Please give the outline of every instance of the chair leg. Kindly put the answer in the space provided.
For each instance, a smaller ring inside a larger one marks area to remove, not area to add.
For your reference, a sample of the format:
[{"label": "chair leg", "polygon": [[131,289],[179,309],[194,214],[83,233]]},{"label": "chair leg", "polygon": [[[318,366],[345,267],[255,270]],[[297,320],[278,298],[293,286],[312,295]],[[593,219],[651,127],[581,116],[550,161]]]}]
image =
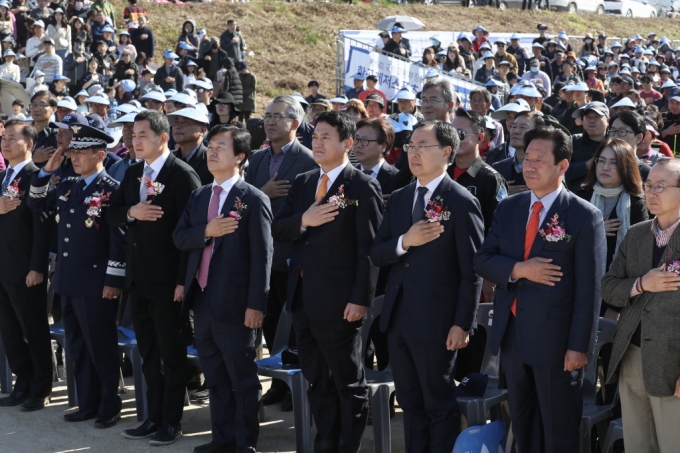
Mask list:
[{"label": "chair leg", "polygon": [[581,431],[581,440],[580,453],[591,453],[591,430],[586,422],[582,421]]},{"label": "chair leg", "polygon": [[293,400],[295,426],[296,444],[296,453],[312,453],[311,436],[311,410],[309,404],[307,393],[308,389],[308,383],[301,372],[293,376],[291,389]]},{"label": "chair leg", "polygon": [[56,357],[56,353],[54,349],[54,347],[52,347],[52,356],[53,376],[53,382],[59,382],[60,380],[60,376],[58,368],[58,365]]},{"label": "chair leg", "polygon": [[124,379],[122,369],[119,368],[120,375],[119,382],[119,394],[122,394],[127,392],[126,388],[125,387]]},{"label": "chair leg", "polygon": [[9,366],[6,356],[5,350],[1,340],[0,341],[0,391],[3,393],[11,393],[12,389],[12,372]]},{"label": "chair leg", "polygon": [[507,440],[506,444],[505,453],[512,453],[515,446],[514,436],[512,430],[512,423],[510,423],[508,430],[507,436]]},{"label": "chair leg", "polygon": [[389,388],[386,384],[379,387],[371,399],[374,437],[374,449],[375,453],[391,453],[391,437],[390,414],[389,404],[390,396]]},{"label": "chair leg", "polygon": [[142,368],[142,358],[136,346],[130,350],[130,359],[132,363],[134,380],[135,394],[137,417],[138,421],[145,421],[148,416],[147,387]]}]

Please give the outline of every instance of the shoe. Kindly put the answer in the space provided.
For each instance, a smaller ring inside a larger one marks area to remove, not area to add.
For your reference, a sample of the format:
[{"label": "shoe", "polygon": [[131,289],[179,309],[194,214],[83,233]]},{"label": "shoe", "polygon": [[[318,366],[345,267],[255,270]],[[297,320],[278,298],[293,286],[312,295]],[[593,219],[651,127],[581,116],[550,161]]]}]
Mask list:
[{"label": "shoe", "polygon": [[102,429],[112,427],[116,425],[121,418],[120,412],[111,417],[97,417],[97,418],[94,424],[95,428]]},{"label": "shoe", "polygon": [[194,448],[193,453],[235,453],[237,450],[235,446],[231,445],[219,444],[212,440],[210,443],[204,444],[198,446]]},{"label": "shoe", "polygon": [[289,412],[293,411],[293,407],[292,394],[289,390],[285,395],[281,403],[281,411],[284,412]]},{"label": "shoe", "polygon": [[160,430],[162,426],[160,423],[156,424],[147,419],[143,424],[136,428],[124,430],[121,435],[129,439],[137,440],[146,439],[152,437]]},{"label": "shoe", "polygon": [[44,408],[49,402],[49,397],[45,398],[29,397],[24,404],[21,405],[20,410],[26,412],[30,412],[39,410]]},{"label": "shoe", "polygon": [[236,453],[256,453],[256,449],[253,447],[241,447],[236,450]]},{"label": "shoe", "polygon": [[64,415],[64,420],[68,422],[80,422],[89,420],[97,417],[97,413],[95,411],[81,410],[77,410],[79,411],[69,413]]},{"label": "shoe", "polygon": [[199,388],[190,395],[190,402],[199,404],[207,402],[209,399],[209,390],[204,388]]},{"label": "shoe", "polygon": [[173,443],[182,437],[181,425],[174,427],[166,425],[162,428],[158,430],[156,434],[149,440],[149,444],[157,446],[169,445]]},{"label": "shoe", "polygon": [[282,401],[286,395],[287,391],[275,388],[271,388],[262,396],[261,401],[264,406],[272,405],[278,403]]},{"label": "shoe", "polygon": [[22,404],[28,400],[30,396],[27,392],[21,392],[13,391],[6,397],[0,398],[0,407],[7,407],[16,406]]}]

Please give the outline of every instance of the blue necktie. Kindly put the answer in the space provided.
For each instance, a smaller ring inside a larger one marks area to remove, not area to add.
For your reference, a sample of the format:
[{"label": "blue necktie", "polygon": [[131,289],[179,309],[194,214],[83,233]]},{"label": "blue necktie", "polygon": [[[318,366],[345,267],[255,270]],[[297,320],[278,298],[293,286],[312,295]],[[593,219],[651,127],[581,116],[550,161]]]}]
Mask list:
[{"label": "blue necktie", "polygon": [[14,172],[14,168],[8,168],[4,179],[2,183],[2,185],[0,189],[0,194],[4,194],[4,193],[9,185],[12,176]]},{"label": "blue necktie", "polygon": [[412,225],[422,220],[425,214],[425,206],[424,195],[430,190],[426,187],[422,186],[417,189],[416,201],[413,208],[412,215]]}]

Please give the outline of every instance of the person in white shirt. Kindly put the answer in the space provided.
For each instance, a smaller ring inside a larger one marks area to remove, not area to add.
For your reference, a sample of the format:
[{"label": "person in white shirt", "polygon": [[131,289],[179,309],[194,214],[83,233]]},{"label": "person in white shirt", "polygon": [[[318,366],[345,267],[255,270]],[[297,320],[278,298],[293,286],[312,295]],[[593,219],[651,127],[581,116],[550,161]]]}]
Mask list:
[{"label": "person in white shirt", "polygon": [[41,20],[39,20],[34,23],[33,28],[34,37],[27,39],[26,46],[25,55],[29,58],[30,66],[34,66],[33,58],[37,56],[40,52],[44,50],[43,42],[42,42],[45,35],[45,23]]},{"label": "person in white shirt", "polygon": [[11,49],[6,51],[2,54],[5,60],[4,64],[0,65],[0,79],[12,81],[18,83],[20,82],[20,70],[19,66],[14,63],[16,55]]}]

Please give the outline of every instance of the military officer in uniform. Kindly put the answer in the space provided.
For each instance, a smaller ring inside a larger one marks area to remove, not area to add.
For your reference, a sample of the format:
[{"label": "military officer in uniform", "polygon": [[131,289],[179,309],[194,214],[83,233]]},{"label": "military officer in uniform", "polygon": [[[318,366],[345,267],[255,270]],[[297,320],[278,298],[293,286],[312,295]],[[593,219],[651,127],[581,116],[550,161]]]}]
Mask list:
[{"label": "military officer in uniform", "polygon": [[60,168],[65,158],[61,146],[40,171],[32,177],[28,204],[34,210],[53,213],[58,232],[58,250],[55,274],[52,279],[56,293],[61,295],[67,346],[74,360],[79,409],[63,416],[67,422],[78,422],[96,418],[94,427],[107,428],[115,425],[120,418],[121,400],[118,394],[119,366],[116,319],[118,299],[125,280],[125,250],[121,230],[109,226],[105,217],[110,199],[120,185],[106,173],[103,163],[107,153],[107,144],[113,142],[113,138],[104,132],[90,126],[84,116],[74,113],[68,121],[73,137],[69,145],[71,163],[77,176],[66,177],[55,189],[47,189],[51,175]]}]

